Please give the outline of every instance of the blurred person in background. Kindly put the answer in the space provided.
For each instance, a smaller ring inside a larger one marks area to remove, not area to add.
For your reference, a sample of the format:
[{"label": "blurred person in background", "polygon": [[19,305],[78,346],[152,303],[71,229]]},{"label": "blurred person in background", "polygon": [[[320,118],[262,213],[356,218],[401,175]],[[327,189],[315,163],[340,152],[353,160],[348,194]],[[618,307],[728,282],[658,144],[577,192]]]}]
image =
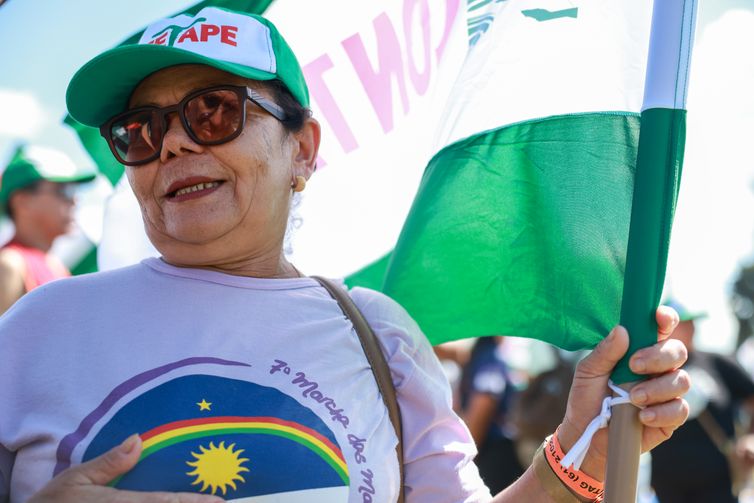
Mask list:
[{"label": "blurred person in background", "polygon": [[73,224],[74,196],[76,184],[93,180],[94,174],[81,172],[69,158],[61,152],[37,146],[20,147],[15,152],[0,178],[0,207],[4,213],[14,224],[13,238],[0,249],[0,315],[4,312],[22,296],[37,287],[52,280],[70,276],[70,272],[60,260],[49,252],[56,238],[69,232]]},{"label": "blurred person in background", "polygon": [[515,447],[509,415],[516,393],[510,370],[501,350],[504,343],[503,335],[477,338],[462,373],[459,390],[460,406],[460,414],[466,423],[477,446],[478,452],[475,460],[482,478],[493,494],[500,491],[512,483],[523,473],[524,469],[519,462]]},{"label": "blurred person in background", "polygon": [[467,364],[471,355],[471,350],[474,344],[474,339],[463,339],[461,340],[447,342],[433,346],[433,350],[439,361],[442,367],[451,389],[453,409],[456,413],[460,413],[460,387],[463,370]]},{"label": "blurred person in background", "polygon": [[575,370],[575,366],[579,356],[584,356],[583,351],[579,354],[569,353],[567,357],[556,347],[548,346],[554,362],[551,366],[529,376],[528,381],[517,394],[510,410],[510,421],[515,431],[515,443],[519,461],[523,467],[528,466],[535,452],[549,434],[557,428],[566,411],[569,393]]},{"label": "blurred person in background", "polygon": [[754,420],[741,427],[749,434],[736,436],[737,419],[742,406],[750,415],[754,408],[754,381],[731,356],[697,350],[694,343],[695,320],[704,317],[705,313],[693,313],[675,299],[663,302],[679,312],[680,322],[670,337],[682,341],[688,350],[688,359],[682,368],[690,374],[692,385],[687,397],[690,407],[689,420],[678,428],[670,439],[652,451],[652,484],[660,503],[729,503],[738,501],[737,494],[754,466]]}]

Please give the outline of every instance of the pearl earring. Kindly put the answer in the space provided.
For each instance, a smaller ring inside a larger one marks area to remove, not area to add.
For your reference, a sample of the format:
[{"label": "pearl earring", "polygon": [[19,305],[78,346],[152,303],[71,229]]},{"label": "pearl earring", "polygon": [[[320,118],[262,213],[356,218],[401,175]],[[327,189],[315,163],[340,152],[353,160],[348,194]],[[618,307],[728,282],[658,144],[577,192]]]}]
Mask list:
[{"label": "pearl earring", "polygon": [[299,175],[295,177],[295,181],[291,184],[292,190],[295,192],[301,192],[305,189],[306,183],[306,178],[303,176]]}]

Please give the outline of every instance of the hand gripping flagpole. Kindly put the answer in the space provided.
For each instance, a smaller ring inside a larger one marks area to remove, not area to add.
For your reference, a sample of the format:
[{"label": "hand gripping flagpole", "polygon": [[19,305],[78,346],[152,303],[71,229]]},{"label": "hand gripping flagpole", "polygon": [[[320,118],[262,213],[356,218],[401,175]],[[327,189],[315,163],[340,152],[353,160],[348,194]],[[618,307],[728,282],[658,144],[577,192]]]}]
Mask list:
[{"label": "hand gripping flagpole", "polygon": [[[621,324],[629,331],[630,343],[627,355],[617,366],[611,378],[627,392],[639,378],[628,369],[628,357],[640,348],[656,343],[657,326],[654,312],[660,300],[664,279],[670,233],[680,179],[685,137],[685,108],[688,74],[696,17],[696,0],[655,0],[653,11],[642,114],[621,312]],[[610,421],[605,493],[605,503],[634,503],[636,499],[642,428],[638,418],[638,409],[630,404],[616,404]]]}]

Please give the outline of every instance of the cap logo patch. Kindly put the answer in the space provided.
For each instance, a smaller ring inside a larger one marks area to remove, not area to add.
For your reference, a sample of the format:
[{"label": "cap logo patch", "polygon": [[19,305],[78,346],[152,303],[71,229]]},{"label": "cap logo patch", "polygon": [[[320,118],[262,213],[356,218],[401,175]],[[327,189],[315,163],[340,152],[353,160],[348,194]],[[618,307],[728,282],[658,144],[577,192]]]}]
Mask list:
[{"label": "cap logo patch", "polygon": [[276,72],[276,62],[269,28],[258,20],[252,17],[212,7],[206,7],[194,16],[182,15],[157,21],[147,28],[142,35],[139,44],[161,46],[184,50],[222,61],[239,64],[271,73]]},{"label": "cap logo patch", "polygon": [[[181,43],[185,41],[198,42],[207,42],[212,37],[220,37],[219,41],[221,43],[233,46],[237,46],[236,37],[238,30],[238,26],[224,25],[219,25],[205,23],[206,18],[202,17],[197,19],[188,26],[171,25],[154,35],[148,44],[174,46],[175,43]],[[194,27],[199,23],[204,23]]]}]

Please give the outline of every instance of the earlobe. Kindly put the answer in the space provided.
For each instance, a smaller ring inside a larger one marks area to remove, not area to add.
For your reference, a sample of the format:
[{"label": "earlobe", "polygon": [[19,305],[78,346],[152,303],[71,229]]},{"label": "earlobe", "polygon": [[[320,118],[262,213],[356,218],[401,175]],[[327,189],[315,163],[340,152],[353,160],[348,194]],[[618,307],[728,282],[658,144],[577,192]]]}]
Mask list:
[{"label": "earlobe", "polygon": [[301,130],[294,134],[298,142],[298,151],[294,160],[294,169],[296,174],[303,176],[305,180],[309,178],[315,169],[318,156],[318,151],[321,138],[321,128],[319,122],[312,118],[308,118],[304,124]]}]

